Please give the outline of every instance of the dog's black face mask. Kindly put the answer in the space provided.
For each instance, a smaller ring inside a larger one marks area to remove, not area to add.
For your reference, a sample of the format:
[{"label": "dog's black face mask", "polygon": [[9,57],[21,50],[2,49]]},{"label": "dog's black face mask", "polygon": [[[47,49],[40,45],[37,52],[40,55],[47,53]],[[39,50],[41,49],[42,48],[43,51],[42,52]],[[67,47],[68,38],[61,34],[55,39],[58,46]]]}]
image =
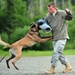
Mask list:
[{"label": "dog's black face mask", "polygon": [[30,26],[32,27],[30,27],[32,31],[36,32],[42,29],[39,28],[39,26],[37,22],[34,22],[36,23],[32,23]]},{"label": "dog's black face mask", "polygon": [[42,30],[40,27],[41,24],[42,26],[42,23],[35,22],[35,23],[30,24],[31,28],[36,28],[38,30]]}]

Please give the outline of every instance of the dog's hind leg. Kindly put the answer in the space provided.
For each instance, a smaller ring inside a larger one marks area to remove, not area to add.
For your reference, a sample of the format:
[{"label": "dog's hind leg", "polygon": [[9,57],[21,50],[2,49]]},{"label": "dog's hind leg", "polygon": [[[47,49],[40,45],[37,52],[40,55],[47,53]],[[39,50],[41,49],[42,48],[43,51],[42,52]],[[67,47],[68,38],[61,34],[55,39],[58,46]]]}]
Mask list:
[{"label": "dog's hind leg", "polygon": [[18,61],[19,60],[22,54],[21,48],[22,49],[20,46],[17,50],[17,54],[12,63],[14,67],[18,70],[19,70],[16,66],[15,64],[17,60]]},{"label": "dog's hind leg", "polygon": [[9,63],[9,61],[15,57],[15,55],[13,54],[11,54],[11,57],[6,60],[7,68],[10,68]]},{"label": "dog's hind leg", "polygon": [[17,55],[14,59],[14,61],[12,63],[14,67],[18,70],[19,70],[16,66],[16,64],[15,66],[16,61],[20,59],[21,55]]}]

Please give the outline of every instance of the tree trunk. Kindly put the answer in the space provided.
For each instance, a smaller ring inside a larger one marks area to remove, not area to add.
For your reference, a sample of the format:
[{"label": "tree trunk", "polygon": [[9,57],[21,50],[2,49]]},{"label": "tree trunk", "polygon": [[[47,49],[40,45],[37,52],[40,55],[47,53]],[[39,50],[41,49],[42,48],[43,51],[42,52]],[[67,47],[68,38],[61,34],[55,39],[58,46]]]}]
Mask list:
[{"label": "tree trunk", "polygon": [[64,9],[64,0],[62,0],[62,9]]}]

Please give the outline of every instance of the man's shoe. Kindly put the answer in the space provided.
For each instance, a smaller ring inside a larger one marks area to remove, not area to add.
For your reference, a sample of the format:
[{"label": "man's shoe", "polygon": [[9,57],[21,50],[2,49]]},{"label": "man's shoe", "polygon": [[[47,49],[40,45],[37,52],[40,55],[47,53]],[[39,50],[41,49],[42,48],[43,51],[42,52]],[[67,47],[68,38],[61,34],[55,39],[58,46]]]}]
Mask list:
[{"label": "man's shoe", "polygon": [[66,68],[63,72],[63,73],[70,72],[72,70],[72,66],[68,63],[65,64]]},{"label": "man's shoe", "polygon": [[45,71],[45,73],[50,74],[54,74],[55,72],[55,68],[56,67],[52,66],[51,67],[49,70]]}]

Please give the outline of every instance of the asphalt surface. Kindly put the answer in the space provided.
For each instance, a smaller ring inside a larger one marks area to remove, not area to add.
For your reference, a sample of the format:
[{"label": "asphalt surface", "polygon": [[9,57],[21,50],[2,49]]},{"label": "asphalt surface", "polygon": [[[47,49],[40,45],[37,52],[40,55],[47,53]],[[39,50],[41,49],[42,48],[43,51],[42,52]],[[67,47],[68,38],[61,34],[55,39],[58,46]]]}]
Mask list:
[{"label": "asphalt surface", "polygon": [[12,68],[9,69],[7,68],[6,63],[5,61],[7,57],[1,62],[0,63],[0,75],[75,75],[75,55],[70,55],[72,56],[66,56],[68,60],[72,66],[73,68],[71,72],[67,73],[62,73],[62,72],[65,68],[64,64],[63,66],[60,62],[58,62],[58,66],[56,68],[56,73],[54,74],[45,74],[45,70],[49,69],[51,64],[50,62],[51,58],[52,57],[47,56],[41,57],[22,57],[16,64],[16,65],[19,69],[20,70],[16,70],[11,63],[12,61],[11,59],[10,63],[10,67]]}]

